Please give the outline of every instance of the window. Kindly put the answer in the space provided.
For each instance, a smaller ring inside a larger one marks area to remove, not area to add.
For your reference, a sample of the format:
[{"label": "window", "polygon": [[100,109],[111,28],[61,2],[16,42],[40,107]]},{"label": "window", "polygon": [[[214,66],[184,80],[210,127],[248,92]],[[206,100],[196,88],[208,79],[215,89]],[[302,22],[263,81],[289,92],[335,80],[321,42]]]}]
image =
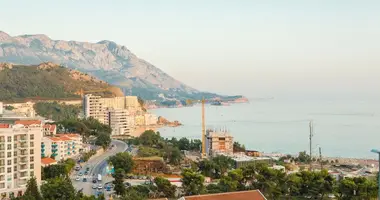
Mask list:
[{"label": "window", "polygon": [[14,171],[17,171],[17,166],[14,166]]},{"label": "window", "polygon": [[17,164],[17,158],[14,158],[14,164]]},{"label": "window", "polygon": [[34,169],[34,164],[30,164],[30,169]]},{"label": "window", "polygon": [[7,145],[7,150],[11,150],[12,149],[12,145],[10,144]]},{"label": "window", "polygon": [[34,135],[30,135],[30,140],[33,140],[34,139]]},{"label": "window", "polygon": [[12,137],[10,136],[7,137],[7,142],[12,142]]},{"label": "window", "polygon": [[12,152],[7,152],[7,158],[8,158],[12,156]]},{"label": "window", "polygon": [[30,157],[30,162],[34,162],[34,157]]},{"label": "window", "polygon": [[33,155],[34,153],[34,149],[30,149],[30,154]]},{"label": "window", "polygon": [[34,171],[30,171],[30,176],[33,177],[34,175]]},{"label": "window", "polygon": [[14,144],[14,148],[16,149],[17,148],[17,144]]},{"label": "window", "polygon": [[30,147],[34,147],[34,142],[30,142]]},{"label": "window", "polygon": [[11,173],[12,170],[11,167],[8,167],[7,169],[7,173]]},{"label": "window", "polygon": [[17,151],[14,151],[14,156],[17,156]]},{"label": "window", "polygon": [[12,161],[11,160],[7,160],[7,165],[12,165]]},{"label": "window", "polygon": [[14,179],[17,179],[17,173],[14,173]]}]

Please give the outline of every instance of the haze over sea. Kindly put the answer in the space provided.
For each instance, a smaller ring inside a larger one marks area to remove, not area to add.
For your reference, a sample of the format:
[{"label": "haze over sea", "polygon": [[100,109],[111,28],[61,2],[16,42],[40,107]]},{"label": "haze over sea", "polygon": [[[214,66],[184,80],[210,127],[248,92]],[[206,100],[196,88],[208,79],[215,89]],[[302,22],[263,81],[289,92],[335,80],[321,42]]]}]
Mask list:
[{"label": "haze over sea", "polygon": [[[321,99],[311,98],[293,99],[289,98],[257,99],[251,99],[249,104],[233,104],[229,106],[206,106],[206,123],[208,128],[214,128],[227,127],[233,136],[235,140],[243,144],[249,149],[270,153],[274,152],[295,154],[309,149],[309,121],[313,119],[314,127],[314,133],[312,149],[315,156],[318,152],[318,147],[321,147],[323,156],[361,158],[376,158],[369,150],[375,148],[380,148],[380,106],[378,98],[355,97],[355,98],[329,98]],[[164,128],[158,129],[163,137],[183,137],[200,139],[201,133],[201,107],[198,105],[193,107],[175,108],[164,108],[151,111],[170,120],[179,120],[184,126],[173,128]]]}]

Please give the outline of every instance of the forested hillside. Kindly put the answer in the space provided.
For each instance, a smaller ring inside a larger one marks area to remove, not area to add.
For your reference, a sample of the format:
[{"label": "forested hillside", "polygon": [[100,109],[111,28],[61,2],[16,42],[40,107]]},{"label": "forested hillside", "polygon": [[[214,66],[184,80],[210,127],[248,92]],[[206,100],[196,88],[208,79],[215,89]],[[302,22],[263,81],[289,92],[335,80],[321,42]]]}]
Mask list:
[{"label": "forested hillside", "polygon": [[120,89],[111,86],[105,82],[99,80],[91,76],[75,70],[70,69],[51,63],[44,63],[37,66],[26,66],[14,65],[6,63],[0,64],[0,101],[18,101],[30,98],[33,99],[59,99],[80,98],[79,91],[82,90],[86,91],[97,90],[96,94],[108,97],[123,95]]}]

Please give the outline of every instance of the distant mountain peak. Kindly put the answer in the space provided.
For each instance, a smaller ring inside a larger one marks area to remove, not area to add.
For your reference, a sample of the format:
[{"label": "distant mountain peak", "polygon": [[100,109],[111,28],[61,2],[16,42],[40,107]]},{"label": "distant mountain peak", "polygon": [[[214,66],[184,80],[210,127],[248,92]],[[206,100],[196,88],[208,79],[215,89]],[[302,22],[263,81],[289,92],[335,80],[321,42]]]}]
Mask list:
[{"label": "distant mountain peak", "polygon": [[[58,63],[63,66],[74,69],[93,75],[101,80],[106,81],[123,89],[128,94],[138,95],[146,99],[160,99],[162,95],[172,98],[193,98],[195,94],[199,94],[200,92],[180,82],[153,65],[144,60],[139,58],[131,52],[124,46],[109,40],[103,40],[95,43],[59,40],[53,40],[46,35],[42,34],[32,35],[23,35],[13,37],[4,32],[0,32],[0,62],[7,62],[25,65],[36,65],[47,62]],[[52,64],[44,64],[50,68]]]}]

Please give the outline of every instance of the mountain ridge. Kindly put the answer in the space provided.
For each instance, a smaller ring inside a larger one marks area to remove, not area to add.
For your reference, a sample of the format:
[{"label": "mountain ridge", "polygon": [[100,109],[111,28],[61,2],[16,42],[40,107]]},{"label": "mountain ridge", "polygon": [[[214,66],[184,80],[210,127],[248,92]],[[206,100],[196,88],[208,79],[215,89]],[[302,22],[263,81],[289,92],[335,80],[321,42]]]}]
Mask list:
[{"label": "mountain ridge", "polygon": [[187,85],[180,82],[152,64],[138,57],[129,50],[126,46],[120,45],[110,40],[102,40],[95,43],[72,41],[58,40],[54,40],[43,34],[11,36],[0,30],[0,62],[9,62],[17,64],[30,65],[36,65],[43,62],[52,62],[90,74],[113,85],[120,87],[123,91],[129,95],[136,95],[148,100],[164,100],[167,98],[182,100],[187,98],[196,99],[200,99],[203,95],[207,98],[224,96],[206,92],[201,92]]}]

